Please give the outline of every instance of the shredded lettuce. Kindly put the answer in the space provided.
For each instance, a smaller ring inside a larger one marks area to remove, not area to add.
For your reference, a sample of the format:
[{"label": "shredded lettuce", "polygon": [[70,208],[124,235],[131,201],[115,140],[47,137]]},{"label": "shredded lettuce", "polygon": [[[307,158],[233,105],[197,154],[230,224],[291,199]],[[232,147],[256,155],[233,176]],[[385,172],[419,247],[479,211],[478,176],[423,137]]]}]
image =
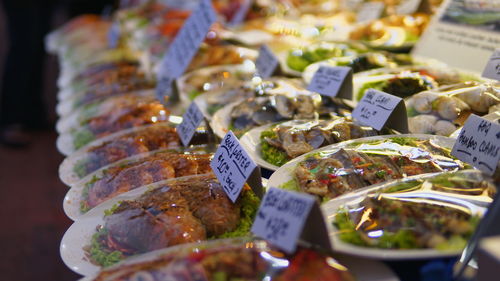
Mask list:
[{"label": "shredded lettuce", "polygon": [[75,149],[78,149],[82,147],[95,139],[95,135],[89,130],[85,128],[79,130],[73,134],[73,144]]},{"label": "shredded lettuce", "polygon": [[262,132],[260,137],[261,143],[261,154],[263,159],[268,162],[279,167],[283,165],[290,160],[287,154],[283,151],[269,144],[265,140],[265,138],[277,138],[276,133],[271,130],[267,130]]},{"label": "shredded lettuce", "polygon": [[107,237],[108,232],[106,228],[101,228],[92,236],[91,241],[89,252],[91,259],[100,265],[104,267],[108,267],[122,260],[125,256],[119,251],[110,251],[104,247],[101,241]]},{"label": "shredded lettuce", "polygon": [[256,196],[254,192],[250,190],[245,190],[241,195],[241,216],[237,228],[233,231],[225,233],[219,236],[215,237],[219,239],[224,238],[243,237],[248,235],[249,233],[260,204],[260,199]]},{"label": "shredded lettuce", "polygon": [[82,178],[87,175],[87,161],[86,159],[82,159],[78,161],[74,164],[73,170],[75,173],[79,178]]},{"label": "shredded lettuce", "polygon": [[300,189],[298,184],[295,179],[293,179],[289,181],[282,184],[280,187],[281,188],[286,190],[300,192]]}]

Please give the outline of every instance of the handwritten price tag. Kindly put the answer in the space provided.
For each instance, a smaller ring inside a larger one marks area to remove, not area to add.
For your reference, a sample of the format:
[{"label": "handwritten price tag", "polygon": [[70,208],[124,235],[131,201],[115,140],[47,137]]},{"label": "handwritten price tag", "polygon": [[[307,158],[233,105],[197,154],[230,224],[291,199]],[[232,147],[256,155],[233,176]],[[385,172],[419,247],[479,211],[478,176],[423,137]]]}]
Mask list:
[{"label": "handwritten price tag", "polygon": [[416,13],[420,6],[422,0],[406,0],[404,1],[396,7],[396,13],[400,15],[411,14]]},{"label": "handwritten price tag", "polygon": [[256,216],[251,230],[254,234],[267,240],[289,253],[293,253],[296,248],[298,239],[301,235],[312,208],[316,201],[314,197],[308,194],[293,192],[271,187],[265,194]]},{"label": "handwritten price tag", "polygon": [[[216,14],[213,8],[210,0],[202,0],[199,5],[186,21],[171,45],[162,59],[157,75],[157,81],[164,81],[176,79],[182,75],[196,53],[213,23],[216,21]],[[166,86],[166,83],[158,83],[156,90],[157,96],[159,100],[164,101],[166,95],[172,95],[172,87]]]},{"label": "handwritten price tag", "polygon": [[230,21],[230,25],[237,25],[242,23],[247,15],[249,10],[253,3],[253,0],[242,0],[241,2],[240,0],[240,5],[237,11],[231,19]]},{"label": "handwritten price tag", "polygon": [[328,96],[333,97],[337,97],[347,99],[352,99],[352,68],[348,67],[335,67],[321,66],[316,72],[313,77],[307,89],[310,91],[319,93],[319,94]]},{"label": "handwritten price tag", "polygon": [[368,22],[379,19],[384,11],[386,5],[382,2],[369,2],[362,5],[361,6],[359,11],[357,15],[357,22],[361,23],[364,22]]},{"label": "handwritten price tag", "polygon": [[230,130],[225,136],[219,146],[210,165],[215,174],[222,185],[224,190],[231,200],[235,202],[240,194],[245,183],[249,178],[257,167],[257,166],[240,144],[236,136]]},{"label": "handwritten price tag", "polygon": [[500,124],[484,119],[475,115],[471,115],[467,120],[453,147],[451,154],[459,159],[472,165],[478,169],[490,175],[493,175],[497,167],[500,160]]},{"label": "handwritten price tag", "polygon": [[482,74],[483,77],[496,80],[500,80],[500,49],[496,49],[495,51],[489,60]]},{"label": "handwritten price tag", "polygon": [[368,89],[365,94],[352,113],[353,118],[357,120],[361,123],[372,127],[377,130],[381,130],[385,126],[391,126],[391,128],[395,129],[402,133],[408,132],[408,126],[405,105],[402,99],[398,97],[373,89]]},{"label": "handwritten price tag", "polygon": [[108,35],[108,46],[111,48],[116,48],[118,45],[120,37],[120,26],[118,22],[114,22],[110,27],[110,28],[107,35]]},{"label": "handwritten price tag", "polygon": [[277,70],[279,63],[278,59],[276,57],[272,52],[268,46],[264,45],[262,45],[259,50],[259,54],[257,59],[256,62],[257,73],[263,78],[268,78],[273,75],[273,73]]},{"label": "handwritten price tag", "polygon": [[195,102],[192,102],[183,116],[182,123],[177,126],[177,132],[184,146],[188,146],[195,133],[196,129],[199,127],[204,118],[204,116]]}]

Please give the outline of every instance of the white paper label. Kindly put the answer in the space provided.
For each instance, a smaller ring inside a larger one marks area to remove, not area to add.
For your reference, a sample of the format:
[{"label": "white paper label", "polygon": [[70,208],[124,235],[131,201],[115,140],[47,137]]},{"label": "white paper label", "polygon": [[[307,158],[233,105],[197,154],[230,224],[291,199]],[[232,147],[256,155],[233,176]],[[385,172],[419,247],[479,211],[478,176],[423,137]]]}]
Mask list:
[{"label": "white paper label", "polygon": [[289,253],[293,253],[296,248],[298,239],[303,231],[304,226],[315,200],[313,196],[303,193],[292,192],[272,187],[266,193],[263,198],[251,230],[255,235],[265,239]]},{"label": "white paper label", "polygon": [[349,10],[351,11],[355,11],[361,4],[365,0],[344,0],[343,2],[343,6]]},{"label": "white paper label", "polygon": [[404,1],[396,7],[396,14],[403,15],[416,13],[421,3],[421,0],[406,0]]},{"label": "white paper label", "polygon": [[210,165],[226,193],[233,202],[235,202],[240,194],[245,183],[257,166],[240,144],[240,143],[236,136],[230,130],[225,136],[219,146]]},{"label": "white paper label", "polygon": [[368,89],[363,97],[355,108],[352,113],[353,118],[357,120],[361,123],[372,127],[377,130],[381,130],[386,123],[393,112],[400,103],[403,102],[401,98],[373,89]]},{"label": "white paper label", "polygon": [[496,49],[495,51],[489,60],[482,74],[483,77],[496,80],[500,80],[500,49]]},{"label": "white paper label", "polygon": [[268,46],[264,45],[262,45],[259,50],[259,54],[257,59],[256,62],[257,73],[263,78],[269,78],[276,70],[278,66],[279,62],[275,55],[272,52]]},{"label": "white paper label", "polygon": [[204,116],[195,102],[192,102],[184,114],[183,117],[182,123],[177,126],[177,132],[184,146],[188,146],[191,140],[194,135],[196,130],[203,120]]},{"label": "white paper label", "polygon": [[253,1],[251,0],[243,0],[240,2],[240,6],[237,11],[233,16],[230,21],[230,24],[233,25],[237,25],[242,23],[245,19],[246,15],[247,15],[249,10],[252,5]]},{"label": "white paper label", "polygon": [[453,147],[452,151],[452,155],[463,161],[468,163],[490,175],[494,173],[500,159],[500,124],[496,123],[474,115],[470,115],[466,122]]},{"label": "white paper label", "polygon": [[118,45],[120,37],[120,26],[118,22],[114,22],[110,27],[109,31],[108,32],[108,46],[111,48],[116,48]]},{"label": "white paper label", "polygon": [[[157,81],[176,79],[182,75],[196,53],[213,23],[216,21],[216,14],[213,8],[210,0],[202,0],[197,8],[186,21],[170,46],[162,59],[160,67],[157,74]],[[163,86],[160,82],[157,87],[157,94],[159,99],[162,100],[164,96],[168,94],[171,89],[169,88],[161,88]]]},{"label": "white paper label", "polygon": [[357,22],[368,22],[379,19],[384,11],[386,5],[382,2],[369,2],[362,5],[357,15]]},{"label": "white paper label", "polygon": [[[319,93],[319,94],[328,96],[332,97],[336,97],[336,96],[347,99],[352,99],[352,68],[348,67],[335,67],[321,66],[315,73],[307,89],[310,91]],[[342,88],[344,93],[340,93]]]}]

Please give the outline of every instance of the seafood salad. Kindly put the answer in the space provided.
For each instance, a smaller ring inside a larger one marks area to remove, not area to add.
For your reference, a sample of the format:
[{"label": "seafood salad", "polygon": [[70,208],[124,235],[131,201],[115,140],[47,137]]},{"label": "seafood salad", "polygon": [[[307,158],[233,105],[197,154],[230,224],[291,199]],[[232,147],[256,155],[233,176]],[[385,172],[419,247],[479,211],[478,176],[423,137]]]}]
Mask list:
[{"label": "seafood salad", "polygon": [[[314,276],[314,280],[323,281],[350,281],[355,280],[345,267],[339,264],[331,257],[306,248],[300,248],[292,255],[287,254],[273,247],[263,240],[226,239],[224,240],[205,242],[201,244],[179,246],[159,253],[149,261],[139,261],[132,264],[120,264],[103,270],[92,280],[97,281],[118,281],[147,280],[156,281],[173,279],[178,280],[198,280],[202,281],[215,280],[235,280],[242,281],[261,280],[266,276],[272,276],[272,279],[281,281],[288,280],[304,281],[309,280]],[[147,253],[144,257],[152,255]]]},{"label": "seafood salad", "polygon": [[232,203],[213,174],[207,174],[170,180],[160,184],[133,200],[121,201],[110,209],[105,211],[104,223],[93,236],[87,250],[89,256],[92,261],[102,266],[109,266],[127,257],[175,245],[201,241],[211,238],[227,238],[244,236],[248,234],[260,201],[260,200],[247,185],[236,202]]},{"label": "seafood salad", "polygon": [[83,213],[103,202],[120,194],[142,186],[168,179],[173,178],[207,173],[211,172],[210,163],[213,154],[203,154],[181,153],[169,150],[154,153],[138,159],[116,164],[101,171],[83,184],[82,197],[80,203],[80,210]]},{"label": "seafood salad", "polygon": [[342,241],[359,246],[389,249],[419,249],[432,248],[445,251],[459,251],[463,249],[474,231],[480,219],[479,215],[473,214],[468,210],[460,206],[426,199],[400,199],[389,196],[377,195],[366,197],[356,209],[346,210],[341,211],[335,215],[334,225],[342,232],[338,235]]},{"label": "seafood salad", "polygon": [[325,61],[321,61],[310,65],[305,69],[304,73],[314,73],[323,65],[332,67],[341,66],[351,67],[353,73],[356,73],[379,68],[393,68],[405,65],[412,65],[412,59],[409,55],[403,54],[395,54],[381,51],[379,52],[375,52],[361,53],[354,56],[331,58]]},{"label": "seafood salad", "polygon": [[361,100],[365,93],[365,91],[371,88],[378,90],[403,98],[408,97],[423,91],[437,88],[438,84],[432,76],[423,73],[410,71],[403,71],[397,74],[382,74],[373,76],[366,82],[362,83],[357,92],[354,93],[356,100]]},{"label": "seafood salad", "polygon": [[298,163],[293,172],[293,180],[284,184],[283,188],[297,190],[314,195],[323,200],[328,200],[360,188],[409,176],[445,171],[452,171],[464,168],[464,163],[451,157],[449,149],[434,144],[431,140],[406,137],[391,137],[386,139],[365,141],[355,141],[338,149],[328,150],[308,155]]},{"label": "seafood salad", "polygon": [[353,139],[377,135],[377,131],[369,127],[363,127],[355,124],[347,118],[336,117],[331,120],[294,120],[278,124],[262,132],[260,136],[261,140],[260,152],[264,160],[276,166],[281,166],[290,160],[294,158],[318,148],[331,144]]},{"label": "seafood salad", "polygon": [[394,15],[377,20],[361,26],[350,33],[350,40],[358,40],[366,42],[371,46],[376,47],[402,47],[406,44],[415,43],[418,39],[429,21],[429,16],[425,14],[417,14],[413,15]]},{"label": "seafood salad", "polygon": [[292,70],[301,72],[305,70],[305,68],[311,64],[321,61],[336,57],[353,57],[358,54],[359,50],[350,46],[350,45],[338,43],[337,44],[322,42],[324,43],[314,44],[305,48],[297,48],[290,51],[289,52],[286,59],[286,65]]},{"label": "seafood salad", "polygon": [[206,111],[209,115],[213,115],[220,109],[226,105],[237,101],[262,96],[270,96],[283,94],[284,95],[292,95],[295,93],[300,93],[304,91],[300,83],[296,79],[274,78],[263,80],[259,77],[255,77],[248,81],[233,85],[235,87],[228,86],[208,92],[197,99],[200,103],[205,105]]},{"label": "seafood salad", "polygon": [[199,70],[194,71],[186,75],[182,79],[181,92],[191,100],[192,100],[201,94],[218,90],[226,91],[238,88],[247,80],[251,80],[254,74],[254,70],[247,70],[239,65],[235,66],[229,66],[204,68]]},{"label": "seafood salad", "polygon": [[481,116],[491,113],[500,111],[500,89],[499,84],[481,83],[471,81],[458,84],[443,86],[437,89],[425,91],[417,94],[406,100],[407,108],[409,119],[409,126],[410,132],[415,133],[435,134],[440,135],[447,136],[454,132],[458,127],[463,125],[470,114],[475,114]]},{"label": "seafood salad", "polygon": [[255,127],[281,121],[296,119],[312,119],[318,117],[328,117],[336,115],[345,115],[350,113],[350,108],[339,100],[326,97],[321,97],[320,95],[311,93],[310,95],[299,94],[294,97],[289,97],[285,95],[277,95],[266,97],[257,97],[245,100],[233,107],[230,113],[230,120],[229,129],[233,131],[235,135],[240,136],[247,131]]}]

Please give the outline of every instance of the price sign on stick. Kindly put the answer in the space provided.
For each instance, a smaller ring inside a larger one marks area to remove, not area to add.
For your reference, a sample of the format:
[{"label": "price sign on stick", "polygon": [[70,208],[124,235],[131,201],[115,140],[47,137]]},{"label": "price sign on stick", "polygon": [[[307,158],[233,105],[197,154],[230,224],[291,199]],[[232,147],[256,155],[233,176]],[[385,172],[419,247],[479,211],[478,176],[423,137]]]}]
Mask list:
[{"label": "price sign on stick", "polygon": [[[275,245],[289,253],[293,253],[296,249],[299,238],[307,242],[321,246],[327,249],[331,248],[323,218],[315,197],[304,193],[293,192],[271,187],[266,193],[261,203],[251,230],[254,234],[269,241]],[[307,231],[314,228],[314,232]]]},{"label": "price sign on stick", "polygon": [[183,116],[182,123],[177,126],[177,132],[184,146],[188,146],[196,131],[196,130],[204,119],[204,116],[195,102],[192,102]]},{"label": "price sign on stick", "polygon": [[352,113],[353,118],[361,123],[372,127],[377,130],[381,130],[385,125],[402,133],[408,133],[408,120],[404,102],[401,98],[373,89],[368,89]]},{"label": "price sign on stick", "polygon": [[460,133],[452,149],[452,155],[463,161],[468,163],[487,174],[493,175],[497,167],[500,160],[500,124],[484,119],[475,115],[470,115]]},{"label": "price sign on stick", "polygon": [[240,5],[238,9],[230,21],[230,25],[238,25],[242,23],[244,21],[247,14],[253,3],[253,0],[244,0],[240,2]]},{"label": "price sign on stick", "polygon": [[396,14],[402,15],[406,15],[416,13],[418,10],[421,4],[421,1],[423,0],[404,0],[406,1],[402,1],[396,8]]},{"label": "price sign on stick", "polygon": [[108,35],[108,46],[111,48],[116,48],[118,45],[120,37],[120,27],[119,22],[114,22],[110,27],[110,28],[107,35]]},{"label": "price sign on stick", "polygon": [[312,92],[316,92],[322,95],[347,99],[352,99],[353,86],[352,81],[352,68],[348,67],[335,67],[321,66],[315,73],[307,89]]},{"label": "price sign on stick", "polygon": [[225,136],[219,146],[210,165],[226,193],[231,200],[235,202],[239,196],[246,181],[258,196],[261,196],[262,188],[260,170],[241,145],[239,141],[232,131],[229,131]]},{"label": "price sign on stick", "polygon": [[368,22],[379,19],[383,13],[385,8],[385,4],[382,2],[369,2],[362,5],[361,6],[357,15],[357,22],[361,23],[366,22]]},{"label": "price sign on stick", "polygon": [[492,56],[490,58],[482,74],[483,77],[496,80],[500,80],[500,49],[496,49]]},{"label": "price sign on stick", "polygon": [[271,50],[267,45],[262,45],[259,50],[259,54],[257,59],[256,62],[257,73],[263,78],[268,78],[270,77],[276,72],[279,65],[279,61],[278,60]]},{"label": "price sign on stick", "polygon": [[216,21],[216,14],[213,8],[210,0],[202,0],[195,10],[186,21],[163,57],[157,73],[157,81],[159,81],[156,90],[157,96],[160,101],[169,100],[165,97],[172,97],[173,88],[172,87],[173,81],[182,75],[196,53],[213,23]]}]

